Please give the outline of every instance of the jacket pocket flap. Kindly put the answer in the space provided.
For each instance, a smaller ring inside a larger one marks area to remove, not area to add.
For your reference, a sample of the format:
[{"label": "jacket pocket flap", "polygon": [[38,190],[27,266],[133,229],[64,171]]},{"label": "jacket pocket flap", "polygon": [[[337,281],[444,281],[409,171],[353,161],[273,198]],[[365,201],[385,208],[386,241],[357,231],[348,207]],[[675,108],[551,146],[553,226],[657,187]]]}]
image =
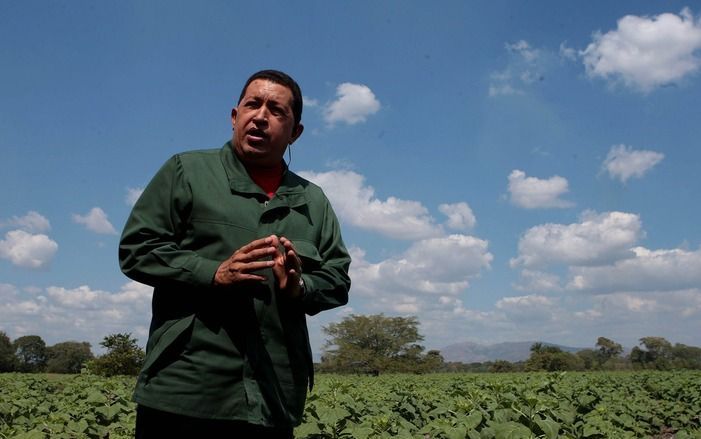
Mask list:
[{"label": "jacket pocket flap", "polygon": [[142,370],[142,373],[149,374],[156,361],[160,359],[166,350],[175,343],[178,338],[191,328],[194,321],[194,314],[184,318],[164,323],[162,327],[156,330],[149,341],[154,340],[153,344],[148,350]]},{"label": "jacket pocket flap", "polygon": [[299,257],[303,260],[309,260],[318,265],[321,263],[322,259],[316,247],[313,243],[306,241],[295,241],[294,244],[295,249]]}]

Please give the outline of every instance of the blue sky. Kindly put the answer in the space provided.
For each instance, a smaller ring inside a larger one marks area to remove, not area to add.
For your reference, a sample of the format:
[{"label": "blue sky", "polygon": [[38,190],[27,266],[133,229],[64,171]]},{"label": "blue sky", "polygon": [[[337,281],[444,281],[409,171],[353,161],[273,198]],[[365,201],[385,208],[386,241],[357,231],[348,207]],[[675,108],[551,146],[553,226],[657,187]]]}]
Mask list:
[{"label": "blue sky", "polygon": [[129,331],[145,343],[150,314],[150,288],[130,281],[120,273],[116,257],[119,234],[135,197],[168,156],[185,150],[220,147],[231,135],[229,115],[246,77],[263,67],[285,70],[299,81],[305,98],[303,137],[293,146],[291,168],[321,185],[335,206],[353,261],[350,305],[308,319],[315,352],[323,346],[322,327],[349,314],[417,315],[428,349],[463,341],[488,342],[537,340],[590,347],[602,335],[631,347],[643,336],[662,336],[675,343],[701,345],[701,230],[698,226],[701,152],[701,6],[676,1],[560,2],[450,1],[442,2],[152,2],[0,2],[0,185],[0,329],[12,338],[39,333],[50,344],[71,339],[97,344],[108,333]]}]

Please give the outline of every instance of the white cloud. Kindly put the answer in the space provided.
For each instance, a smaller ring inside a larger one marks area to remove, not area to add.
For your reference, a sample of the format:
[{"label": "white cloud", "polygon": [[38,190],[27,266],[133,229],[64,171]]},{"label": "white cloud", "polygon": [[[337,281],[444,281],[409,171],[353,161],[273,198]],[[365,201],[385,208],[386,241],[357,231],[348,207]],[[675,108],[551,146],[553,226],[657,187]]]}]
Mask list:
[{"label": "white cloud", "polygon": [[469,205],[463,201],[458,203],[450,204],[443,204],[439,205],[439,210],[448,217],[446,224],[447,227],[457,230],[464,230],[473,228],[476,223],[476,219]]},{"label": "white cloud", "polygon": [[514,285],[514,289],[521,291],[531,291],[552,292],[556,292],[562,289],[559,276],[554,274],[540,271],[525,269],[521,271],[520,276],[519,283]]},{"label": "white cloud", "polygon": [[0,303],[6,302],[10,302],[10,301],[15,299],[19,293],[18,289],[14,285],[5,283],[0,283]]},{"label": "white cloud", "polygon": [[537,320],[544,322],[552,320],[554,315],[553,310],[556,305],[555,299],[540,295],[529,295],[527,296],[505,297],[497,301],[495,305],[496,309],[505,313],[506,317],[511,320],[519,320],[528,319],[532,321]]},{"label": "white cloud", "polygon": [[343,158],[336,158],[338,159],[328,160],[324,163],[327,168],[339,170],[352,170],[355,168],[355,164],[351,161],[347,159]]},{"label": "white cloud", "polygon": [[608,173],[611,178],[617,178],[624,183],[629,179],[633,177],[640,178],[648,171],[664,159],[664,154],[653,151],[645,150],[635,150],[625,145],[614,145],[611,148],[602,166]]},{"label": "white cloud", "polygon": [[573,203],[559,198],[568,191],[568,183],[566,179],[557,175],[547,179],[540,179],[533,177],[526,177],[526,174],[520,170],[513,170],[509,176],[508,190],[509,190],[511,202],[517,206],[530,209],[539,208],[565,208],[573,206]]},{"label": "white cloud", "polygon": [[300,172],[301,176],[321,186],[329,198],[337,214],[343,221],[358,227],[377,232],[395,239],[413,240],[442,235],[442,231],[431,216],[428,211],[420,202],[400,199],[393,197],[382,200],[376,198],[373,187],[365,185],[364,177],[352,171],[332,171],[324,173]]},{"label": "white cloud", "polygon": [[[528,303],[502,299],[496,303],[493,318],[518,328],[519,334],[531,333],[538,334],[558,334],[559,341],[581,338],[581,334],[593,334],[591,344],[596,336],[607,336],[631,346],[642,336],[653,334],[667,338],[671,341],[698,345],[698,335],[701,329],[701,250],[673,249],[650,250],[634,244],[644,236],[638,215],[616,212],[599,214],[585,212],[580,223],[566,225],[546,224],[529,229],[519,241],[519,257],[511,261],[512,266],[534,267],[561,264],[567,269],[567,281],[561,282],[559,275],[525,268],[521,273],[519,284],[513,286],[518,290],[552,292],[566,291],[591,294],[577,294],[558,299],[558,307],[549,311],[560,316],[552,322],[529,315]],[[508,305],[518,309],[527,307],[522,314],[504,307]],[[544,320],[547,324],[538,329],[539,320]]]},{"label": "white cloud", "polygon": [[493,84],[489,86],[488,92],[490,97],[498,96],[519,95],[523,94],[523,91],[516,89],[510,84]]},{"label": "white cloud", "polygon": [[21,217],[14,216],[6,222],[0,224],[0,226],[8,226],[15,227],[30,233],[40,233],[49,231],[51,228],[49,220],[45,217],[35,211],[29,211],[27,214]]},{"label": "white cloud", "polygon": [[592,43],[581,53],[589,77],[599,77],[623,82],[627,86],[632,87],[648,92],[657,87],[676,82],[698,70],[701,65],[699,54],[701,47],[701,21],[694,19],[689,9],[683,9],[680,14],[666,13],[651,17],[628,15],[618,20],[617,29],[603,34],[599,32],[594,34]]},{"label": "white cloud", "polygon": [[519,95],[524,94],[524,89],[539,81],[543,80],[545,72],[549,63],[550,55],[539,49],[533,48],[526,40],[521,40],[515,43],[506,43],[504,47],[510,53],[508,65],[504,69],[490,73],[490,81],[488,92],[490,97],[500,96]]},{"label": "white cloud", "polygon": [[602,295],[574,295],[564,298],[536,295],[503,298],[496,301],[492,307],[485,310],[470,309],[456,296],[442,296],[431,302],[423,303],[419,316],[422,332],[426,337],[426,345],[430,348],[438,348],[460,341],[474,341],[484,343],[507,341],[545,341],[580,347],[594,347],[597,337],[606,336],[628,347],[636,345],[640,337],[648,335],[662,336],[674,343],[684,343],[698,346],[701,329],[701,289],[695,289],[658,293],[648,293],[644,296],[622,293]]},{"label": "white cloud", "polygon": [[[647,335],[662,336],[673,342],[698,345],[701,331],[701,289],[697,288],[677,291],[645,293],[645,295],[622,293],[595,295],[578,294],[565,297],[544,296],[536,294],[497,299],[490,308],[473,309],[468,305],[464,295],[448,294],[416,294],[379,290],[373,295],[360,294],[354,282],[351,298],[355,314],[382,313],[416,316],[419,320],[421,333],[426,336],[425,344],[428,349],[438,349],[458,341],[474,341],[484,343],[507,341],[545,341],[580,347],[594,347],[597,337],[606,336],[628,347],[636,345],[640,337]],[[320,346],[322,341],[319,330],[310,332],[316,339],[314,346]],[[320,318],[331,313],[322,313],[310,320],[315,323]],[[339,314],[332,317],[337,320],[347,314]]]},{"label": "white cloud", "polygon": [[127,193],[125,197],[125,201],[127,205],[131,206],[135,206],[134,205],[143,192],[144,188],[139,187],[133,188],[129,187],[131,188],[127,188]]},{"label": "white cloud", "polygon": [[58,249],[58,244],[54,241],[44,234],[34,234],[26,232],[22,230],[14,230],[6,233],[4,240],[0,240],[0,258],[8,259],[15,265],[25,268],[34,269],[40,269],[48,266]]},{"label": "white cloud", "polygon": [[326,121],[331,124],[338,122],[343,122],[351,125],[365,121],[367,117],[378,112],[381,106],[380,102],[375,96],[371,89],[365,85],[349,83],[343,83],[338,86],[336,91],[337,99],[327,104],[324,110],[324,117]]},{"label": "white cloud", "polygon": [[0,240],[0,258],[6,259],[17,266],[32,269],[40,269],[48,266],[58,249],[58,244],[42,232],[48,232],[51,228],[49,220],[35,211],[29,211],[23,216],[13,216],[9,220],[0,222],[0,227],[13,227],[17,229],[6,233],[4,240]]},{"label": "white cloud", "polygon": [[649,312],[654,311],[659,308],[659,302],[656,300],[637,296],[629,294],[612,294],[608,299],[610,304],[614,304],[634,313]]},{"label": "white cloud", "polygon": [[[643,296],[636,294],[621,292],[594,296],[595,304],[594,309],[601,314],[619,315],[619,319],[625,327],[638,322],[638,334],[655,334],[669,330],[652,329],[647,326],[669,326],[671,320],[678,324],[687,321],[693,323],[696,329],[691,329],[692,334],[697,335],[701,326],[698,319],[701,314],[701,290],[697,288],[680,290],[659,292],[651,292]],[[628,332],[632,328],[626,328]]]},{"label": "white cloud", "polygon": [[599,265],[634,256],[631,247],[644,235],[638,215],[621,212],[610,212],[598,214],[594,212],[585,212],[580,223],[566,225],[560,224],[547,224],[536,226],[526,231],[519,241],[519,256],[511,261],[511,267],[521,266],[529,268],[546,266],[552,264],[576,265],[578,266]]},{"label": "white cloud", "polygon": [[363,252],[357,249],[352,250],[353,262],[350,275],[353,279],[353,290],[364,295],[377,295],[380,291],[382,295],[405,294],[421,294],[456,295],[468,288],[470,279],[479,275],[483,269],[489,269],[493,256],[488,251],[488,241],[465,235],[452,235],[444,237],[426,239],[415,242],[401,255],[374,264],[367,261]]},{"label": "white cloud", "polygon": [[68,308],[85,309],[94,309],[97,305],[98,307],[97,300],[108,294],[106,291],[93,290],[87,286],[83,286],[73,289],[69,289],[52,286],[47,288],[48,296],[53,299],[56,303]]},{"label": "white cloud", "polygon": [[125,284],[116,292],[97,290],[85,285],[74,288],[51,286],[35,294],[23,293],[11,285],[0,285],[0,329],[11,333],[12,338],[30,334],[38,334],[50,344],[70,340],[87,341],[91,343],[94,349],[99,349],[99,343],[103,337],[115,332],[130,332],[144,345],[147,339],[152,289],[151,287],[132,281]]},{"label": "white cloud", "polygon": [[62,287],[51,286],[46,289],[49,297],[59,304],[68,308],[103,308],[107,305],[121,304],[134,305],[150,303],[152,291],[152,287],[133,281],[123,285],[121,289],[118,293],[111,293],[107,291],[93,289],[86,285],[71,289],[67,289]]},{"label": "white cloud", "polygon": [[94,207],[85,215],[72,214],[73,221],[79,224],[85,225],[88,230],[100,234],[117,234],[117,232],[113,226],[109,221],[105,212],[100,207]]},{"label": "white cloud", "polygon": [[674,249],[651,250],[641,247],[632,248],[633,257],[617,261],[610,265],[591,267],[572,267],[571,272],[571,280],[568,284],[568,289],[590,291],[600,293],[627,291],[670,291],[701,287],[701,250],[693,251]]},{"label": "white cloud", "polygon": [[319,106],[319,101],[315,99],[305,96],[303,96],[303,103],[304,107],[314,108]]},{"label": "white cloud", "polygon": [[607,336],[628,346],[636,345],[640,337],[649,335],[662,336],[673,342],[685,343],[698,346],[699,342],[698,335],[701,330],[701,290],[697,288],[688,290],[647,293],[643,296],[629,293],[617,293],[592,296],[590,308],[573,314],[570,320],[570,325],[580,332]]},{"label": "white cloud", "polygon": [[562,42],[559,47],[559,53],[561,57],[561,58],[566,59],[572,61],[576,61],[577,57],[577,51],[573,48],[567,46],[566,42]]},{"label": "white cloud", "polygon": [[539,56],[539,50],[532,48],[528,42],[524,40],[521,40],[517,42],[512,44],[506,43],[505,48],[509,51],[519,54],[525,61],[531,63],[537,60]]}]

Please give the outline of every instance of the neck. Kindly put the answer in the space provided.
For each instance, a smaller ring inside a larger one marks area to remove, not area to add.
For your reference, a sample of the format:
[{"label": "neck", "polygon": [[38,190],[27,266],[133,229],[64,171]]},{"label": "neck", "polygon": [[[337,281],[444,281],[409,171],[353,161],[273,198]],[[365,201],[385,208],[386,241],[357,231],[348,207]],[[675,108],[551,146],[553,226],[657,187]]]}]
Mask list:
[{"label": "neck", "polygon": [[276,167],[270,167],[252,166],[244,163],[244,165],[251,179],[267,194],[269,198],[272,198],[280,185],[284,171],[284,167],[281,160]]},{"label": "neck", "polygon": [[278,173],[282,174],[284,169],[283,162],[279,161],[272,165],[265,165],[242,162],[247,171],[250,173],[273,174]]}]

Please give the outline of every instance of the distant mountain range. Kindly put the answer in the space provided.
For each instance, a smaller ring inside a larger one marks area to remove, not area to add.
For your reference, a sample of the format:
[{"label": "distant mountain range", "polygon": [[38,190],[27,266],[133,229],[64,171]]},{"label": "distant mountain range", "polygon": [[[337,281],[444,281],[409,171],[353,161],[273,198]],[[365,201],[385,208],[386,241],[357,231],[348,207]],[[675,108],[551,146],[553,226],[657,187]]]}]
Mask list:
[{"label": "distant mountain range", "polygon": [[[503,360],[511,362],[523,361],[529,358],[530,354],[530,348],[537,341],[526,341],[524,342],[506,342],[494,344],[482,344],[471,342],[466,342],[448,345],[440,350],[441,354],[446,362],[455,362],[470,363]],[[547,346],[554,346],[559,348],[564,351],[573,353],[586,348],[569,347],[545,342],[540,342]]]}]

